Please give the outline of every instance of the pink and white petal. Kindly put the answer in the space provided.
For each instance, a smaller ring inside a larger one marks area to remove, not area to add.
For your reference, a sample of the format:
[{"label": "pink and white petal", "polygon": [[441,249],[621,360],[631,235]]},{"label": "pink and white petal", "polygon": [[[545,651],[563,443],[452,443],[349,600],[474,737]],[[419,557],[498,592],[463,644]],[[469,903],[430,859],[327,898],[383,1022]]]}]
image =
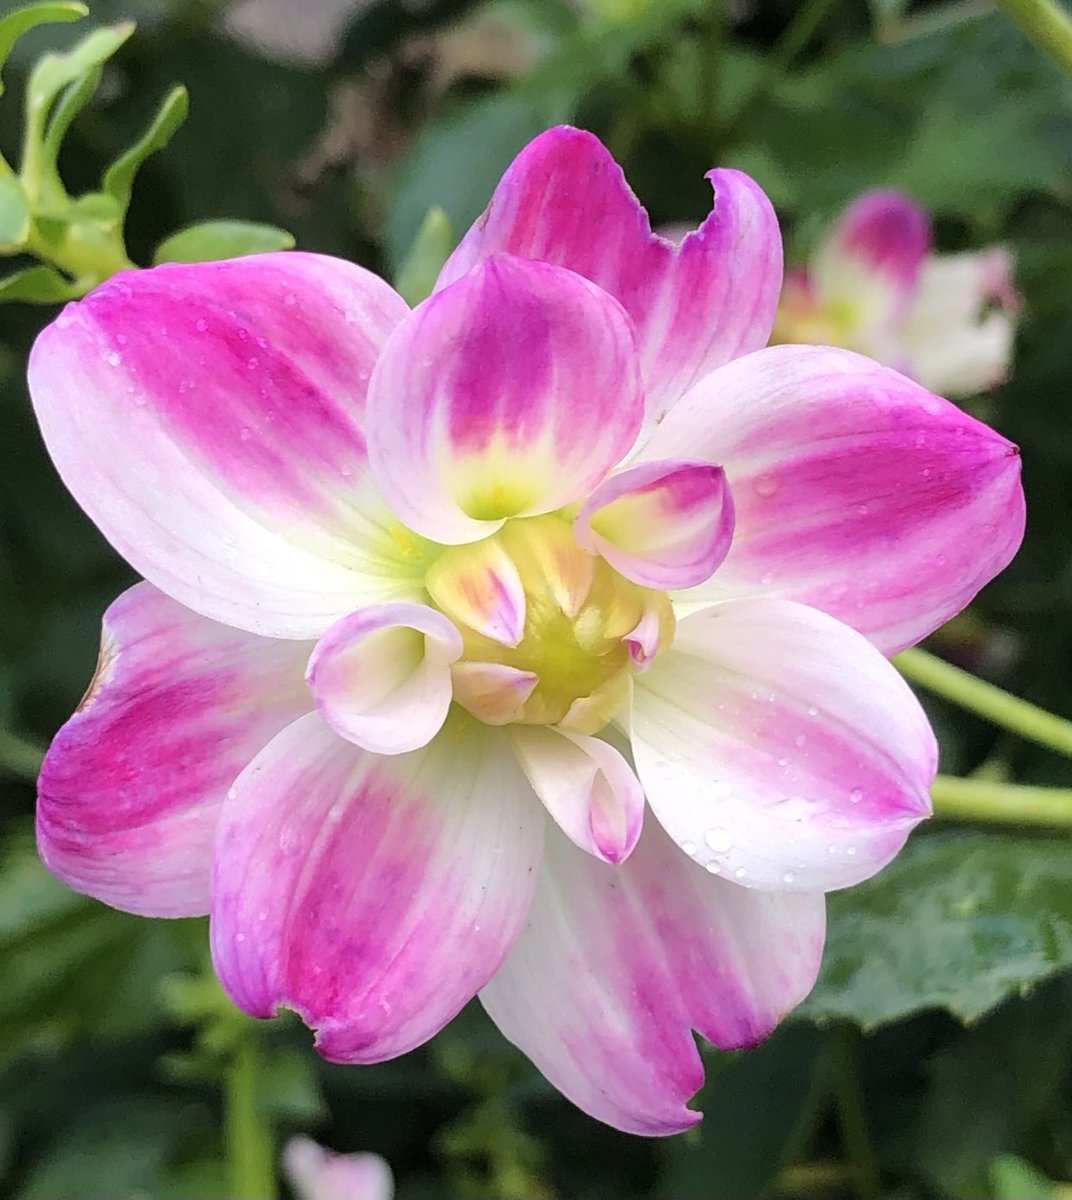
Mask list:
[{"label": "pink and white petal", "polygon": [[338,735],[373,753],[392,755],[415,750],[427,744],[439,732],[446,718],[452,695],[451,666],[463,652],[461,635],[446,617],[428,606],[398,601],[362,609],[339,620],[318,640],[309,660],[306,678],[321,716]]},{"label": "pink and white petal", "polygon": [[990,428],[895,372],[848,351],[814,346],[776,346],[729,364],[700,383],[665,420],[642,453],[653,460],[688,453],[721,461],[732,491],[736,517],[733,545],[724,563],[708,582],[678,595],[676,609],[684,614],[717,599],[754,595],[782,596],[820,608],[868,635],[884,652],[892,654],[920,639],[957,612],[1012,559],[1023,535],[1024,505],[1017,448]]},{"label": "pink and white petal", "polygon": [[365,603],[398,595],[418,569],[390,530],[392,519],[367,468],[363,411],[365,390],[380,348],[408,309],[387,284],[359,267],[329,257],[288,252],[196,265],[170,264],[146,271],[121,273],[66,310],[38,337],[29,362],[29,385],[47,447],[67,487],[117,550],[155,585],[197,611],[229,624],[274,636],[313,637],[339,616]]},{"label": "pink and white petal", "polygon": [[370,754],[337,737],[315,713],[282,731],[240,776],[219,817],[214,871],[211,939],[217,974],[236,1003],[254,1016],[269,1017],[280,1005],[295,1009],[317,1032],[317,1049],[333,1061],[374,1062],[396,1056],[422,1043],[452,1018],[497,969],[524,922],[534,886],[546,820],[503,734],[464,717],[451,719],[432,744],[412,753],[387,757]]},{"label": "pink and white petal", "polygon": [[527,611],[525,591],[515,562],[498,540],[489,538],[479,543],[444,550],[431,566],[425,576],[424,585],[434,603],[458,622],[483,635],[508,647],[516,647],[523,637]]},{"label": "pink and white petal", "polygon": [[673,839],[708,869],[751,888],[827,891],[867,879],[896,855],[912,828],[930,812],[929,790],[936,771],[937,751],[933,733],[915,696],[891,664],[861,635],[818,610],[782,600],[754,599],[716,604],[679,622],[675,642],[636,683],[629,729],[636,768],[654,813]]},{"label": "pink and white petal", "polygon": [[816,286],[825,301],[838,307],[848,305],[858,311],[863,324],[879,325],[902,318],[914,299],[923,265],[931,245],[931,227],[928,213],[903,193],[882,189],[865,192],[846,208],[812,257],[809,267]]},{"label": "pink and white petal", "polygon": [[1015,312],[1019,300],[1011,281],[1011,257],[1002,247],[995,247],[983,252],[931,257],[925,263],[915,298],[900,333],[907,362],[905,371],[924,386],[950,396],[967,397],[995,386],[1006,378],[1011,361],[1015,336]]},{"label": "pink and white petal", "polygon": [[714,209],[699,228],[677,242],[653,233],[647,216],[610,153],[593,134],[564,125],[541,134],[522,150],[503,176],[485,213],[478,219],[444,267],[436,287],[450,285],[488,255],[504,252],[564,266],[591,280],[620,301],[636,326],[650,421],[658,418],[702,375],[733,358],[766,345],[772,326],[781,282],[782,248],[777,219],[763,191],[743,173],[727,169],[708,172],[715,195]]},{"label": "pink and white petal", "polygon": [[481,1001],[498,1026],[570,1100],[592,1116],[622,1130],[643,1135],[669,1135],[694,1125],[702,1116],[685,1104],[703,1082],[703,1069],[691,1028],[724,1049],[755,1045],[810,991],[818,970],[826,927],[823,895],[752,892],[709,874],[679,852],[654,821],[648,821],[636,849],[626,863],[610,867],[581,852],[556,830],[551,830],[529,921],[500,970],[481,993]]},{"label": "pink and white petal", "polygon": [[509,735],[521,766],[533,788],[557,824],[578,847],[609,863],[621,863],[631,854],[642,829],[645,795],[631,767],[615,748],[599,738],[548,727],[519,724],[510,728]]},{"label": "pink and white petal", "polygon": [[620,574],[643,586],[663,590],[685,588],[699,584],[711,576],[729,552],[734,526],[733,504],[723,469],[709,462],[676,460],[640,463],[607,478],[583,504],[573,526],[578,542],[592,553],[601,555]]},{"label": "pink and white petal", "polygon": [[548,512],[585,496],[632,446],[641,423],[643,406],[633,330],[620,305],[590,282],[559,267],[497,254],[418,306],[390,338],[371,378],[368,401],[370,461],[382,488],[402,521],[426,536],[445,543],[470,543],[493,533],[507,518]]},{"label": "pink and white petal", "polygon": [[95,676],[77,711],[57,733],[45,758],[38,782],[37,837],[42,861],[65,883],[114,907],[149,916],[189,916],[207,913],[214,830],[220,805],[236,776],[281,729],[313,706],[302,676],[309,645],[261,638],[223,626],[191,612],[144,582],[123,593],[104,614],[100,657]]},{"label": "pink and white petal", "polygon": [[323,1148],[310,1138],[299,1136],[287,1140],[281,1159],[284,1174],[297,1200],[394,1200],[394,1179],[388,1163],[380,1155],[368,1153],[334,1153]]},{"label": "pink and white petal", "polygon": [[500,663],[477,661],[458,661],[452,667],[453,695],[455,701],[481,720],[490,725],[505,725],[515,720],[539,681],[539,676],[533,672]]}]

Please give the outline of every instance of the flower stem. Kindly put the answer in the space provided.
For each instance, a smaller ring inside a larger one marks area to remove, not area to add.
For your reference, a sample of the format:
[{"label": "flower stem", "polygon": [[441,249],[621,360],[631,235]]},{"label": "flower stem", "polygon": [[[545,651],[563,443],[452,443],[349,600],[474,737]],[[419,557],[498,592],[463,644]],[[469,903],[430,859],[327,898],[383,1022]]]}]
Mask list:
[{"label": "flower stem", "polygon": [[239,1039],[225,1076],[225,1114],[229,1185],[228,1196],[236,1200],[273,1200],[276,1194],[274,1160],[271,1134],[262,1112],[259,1093],[259,1047],[255,1031],[246,1030]]},{"label": "flower stem", "polygon": [[1005,13],[1035,45],[1052,59],[1068,74],[1072,74],[1072,18],[1056,0],[997,0],[998,5]]},{"label": "flower stem", "polygon": [[939,775],[933,784],[932,795],[935,817],[955,820],[971,820],[998,823],[1068,827],[1072,828],[1072,789],[1022,785],[972,778],[961,778]]},{"label": "flower stem", "polygon": [[881,1194],[881,1181],[869,1133],[858,1066],[860,1034],[856,1027],[848,1023],[841,1023],[832,1030],[830,1050],[830,1076],[833,1089],[837,1119],[845,1155],[854,1178],[856,1194],[865,1200]]},{"label": "flower stem", "polygon": [[34,743],[0,728],[0,773],[5,772],[18,778],[30,781],[35,780],[39,772],[44,755],[44,751]]},{"label": "flower stem", "polygon": [[768,60],[769,68],[773,73],[779,73],[787,68],[807,46],[834,4],[834,0],[809,0],[800,7],[774,47]]},{"label": "flower stem", "polygon": [[901,652],[893,661],[906,679],[1014,733],[1072,758],[1072,722],[1016,697],[993,685],[918,648]]}]

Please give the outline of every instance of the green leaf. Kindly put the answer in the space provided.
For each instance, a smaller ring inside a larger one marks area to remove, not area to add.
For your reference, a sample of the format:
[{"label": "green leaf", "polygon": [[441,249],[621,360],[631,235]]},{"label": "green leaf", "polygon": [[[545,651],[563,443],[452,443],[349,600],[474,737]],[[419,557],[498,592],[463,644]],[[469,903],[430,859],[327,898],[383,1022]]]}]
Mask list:
[{"label": "green leaf", "polygon": [[430,295],[440,270],[454,247],[454,238],[450,221],[443,209],[435,205],[429,209],[395,278],[395,288],[412,307]]},{"label": "green leaf", "polygon": [[1055,1186],[1042,1173],[1025,1161],[1013,1155],[999,1155],[992,1163],[989,1170],[990,1180],[996,1200],[1054,1200],[1059,1194]]},{"label": "green leaf", "polygon": [[107,61],[134,32],[133,22],[124,22],[114,26],[95,30],[80,41],[68,52],[46,54],[40,59],[31,72],[27,87],[27,103],[28,126],[32,125],[39,130],[45,113],[57,94],[68,85]]},{"label": "green leaf", "polygon": [[927,1008],[944,1008],[964,1022],[974,1021],[1007,997],[1028,992],[1036,984],[1072,963],[1072,853],[1066,840],[1009,835],[965,833],[918,836],[880,876],[851,890],[829,896],[829,932],[823,968],[814,991],[797,1013],[817,1020],[848,1019],[870,1029]]},{"label": "green leaf", "polygon": [[0,253],[9,253],[18,249],[24,244],[30,228],[30,210],[20,183],[15,175],[0,175]]},{"label": "green leaf", "polygon": [[154,263],[173,262],[196,263],[289,249],[295,245],[295,239],[290,233],[272,225],[240,220],[215,220],[192,225],[176,232],[160,243],[154,254]]},{"label": "green leaf", "polygon": [[104,193],[112,197],[124,213],[129,203],[134,177],[147,157],[165,146],[186,117],[189,106],[188,93],[185,87],[178,85],[168,93],[151,123],[142,136],[109,167],[103,177],[102,186]]},{"label": "green leaf", "polygon": [[41,265],[22,269],[0,280],[0,301],[21,301],[33,303],[55,303],[75,298],[84,291],[79,285],[70,281],[53,268]]},{"label": "green leaf", "polygon": [[[17,9],[0,19],[0,74],[15,43],[24,33],[40,24],[74,21],[88,14],[88,7],[84,4],[71,0],[64,2],[34,4]],[[3,95],[3,84],[0,78],[0,95]]]},{"label": "green leaf", "polygon": [[481,213],[501,175],[520,148],[548,124],[543,108],[508,92],[468,104],[423,130],[398,170],[388,204],[385,237],[388,260],[398,268],[404,262],[431,204],[440,206],[454,229],[465,229]]}]

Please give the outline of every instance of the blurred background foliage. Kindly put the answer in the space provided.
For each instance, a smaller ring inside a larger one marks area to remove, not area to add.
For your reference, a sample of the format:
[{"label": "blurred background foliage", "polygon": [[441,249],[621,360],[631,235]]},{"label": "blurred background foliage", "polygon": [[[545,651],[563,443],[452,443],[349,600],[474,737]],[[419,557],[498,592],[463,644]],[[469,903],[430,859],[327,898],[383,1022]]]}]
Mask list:
[{"label": "blurred background foliage", "polygon": [[[21,1200],[231,1196],[228,1148],[301,1130],[338,1149],[377,1150],[393,1163],[401,1197],[735,1197],[1072,1197],[1072,1105],[1072,865],[1067,832],[931,823],[879,879],[832,898],[827,962],[813,997],[764,1045],[746,1054],[709,1054],[699,1130],[661,1143],[621,1136],[576,1112],[497,1036],[475,1004],[427,1048],[381,1067],[347,1068],[321,1063],[296,1020],[257,1025],[231,1011],[207,972],[203,923],[137,920],[67,892],[36,863],[31,833],[33,755],[73,709],[94,667],[101,610],[132,578],[64,492],[36,435],[24,383],[26,353],[51,309],[14,303],[0,311],[0,1194]],[[698,221],[710,203],[703,172],[716,162],[748,169],[778,205],[791,258],[798,258],[845,201],[871,185],[900,186],[934,211],[939,248],[949,251],[1002,241],[1014,249],[1024,309],[1013,378],[975,408],[1022,446],[1030,517],[1023,552],[970,611],[932,639],[931,649],[1059,713],[1072,716],[1072,85],[987,3],[823,0],[357,0],[348,7],[319,0],[92,0],[89,23],[136,19],[139,29],[105,66],[98,92],[69,133],[59,165],[73,192],[91,189],[177,82],[189,89],[189,119],[142,168],[129,210],[127,251],[142,265],[175,229],[213,218],[253,220],[289,229],[303,248],[347,256],[419,290],[428,266],[480,211],[504,166],[531,135],[563,119],[596,130],[621,161],[657,225]],[[1072,786],[1072,762],[1019,741],[956,709],[926,700],[941,739],[944,772]],[[26,73],[39,53],[85,36],[86,22],[36,29],[15,46],[0,107],[0,150],[16,154]],[[442,208],[409,253],[430,205]]]}]

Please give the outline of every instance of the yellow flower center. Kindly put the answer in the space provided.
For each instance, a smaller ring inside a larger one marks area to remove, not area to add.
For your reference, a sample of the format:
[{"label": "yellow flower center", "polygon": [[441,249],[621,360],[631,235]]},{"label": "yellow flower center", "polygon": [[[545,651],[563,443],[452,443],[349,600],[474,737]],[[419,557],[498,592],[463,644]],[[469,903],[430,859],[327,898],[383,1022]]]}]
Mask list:
[{"label": "yellow flower center", "polygon": [[641,669],[673,639],[674,619],[668,596],[630,582],[575,542],[569,520],[560,514],[510,520],[496,534],[477,543],[445,548],[429,569],[425,582],[431,601],[459,628],[463,638],[464,654],[453,667],[454,699],[487,724],[554,724],[581,733],[596,733],[614,717],[626,700],[630,671]]}]

